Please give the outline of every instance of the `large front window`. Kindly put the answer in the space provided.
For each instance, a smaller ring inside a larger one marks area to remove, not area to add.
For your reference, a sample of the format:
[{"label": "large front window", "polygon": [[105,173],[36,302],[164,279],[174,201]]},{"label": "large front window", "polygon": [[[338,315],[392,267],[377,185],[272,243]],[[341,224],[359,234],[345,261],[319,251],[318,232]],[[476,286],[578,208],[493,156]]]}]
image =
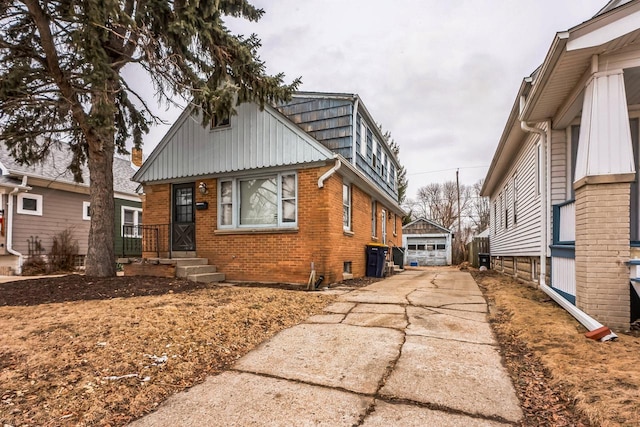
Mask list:
[{"label": "large front window", "polygon": [[294,226],[297,222],[297,182],[295,173],[284,173],[276,175],[252,178],[247,178],[220,180],[218,197],[219,211],[219,226],[223,228],[244,227],[279,227]]}]

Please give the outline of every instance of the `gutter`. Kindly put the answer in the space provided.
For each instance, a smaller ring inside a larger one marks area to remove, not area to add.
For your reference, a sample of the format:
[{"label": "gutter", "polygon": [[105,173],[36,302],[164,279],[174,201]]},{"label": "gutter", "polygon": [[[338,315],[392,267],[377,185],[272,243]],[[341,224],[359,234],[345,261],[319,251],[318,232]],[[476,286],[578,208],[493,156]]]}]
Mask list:
[{"label": "gutter", "polygon": [[[606,334],[600,337],[600,341],[607,341],[617,339],[617,335],[594,319],[572,304],[546,284],[546,265],[547,233],[547,197],[546,154],[547,136],[545,131],[530,125],[524,121],[519,122],[523,131],[530,133],[535,133],[539,135],[542,150],[542,154],[540,160],[541,175],[542,181],[540,184],[541,210],[541,244],[539,286],[541,290],[568,312],[586,328],[591,332],[599,330]],[[521,99],[521,106],[525,100]]]},{"label": "gutter", "polygon": [[6,250],[11,254],[18,257],[18,262],[17,275],[20,275],[22,271],[23,259],[23,254],[17,251],[12,248],[13,220],[13,203],[14,195],[16,195],[22,190],[24,191],[32,189],[27,186],[27,181],[28,177],[24,175],[20,186],[17,186],[9,193],[7,211],[7,221],[6,228],[7,226],[6,241]]},{"label": "gutter", "polygon": [[323,188],[324,186],[324,181],[330,177],[336,172],[339,170],[342,164],[340,159],[335,155],[334,156],[334,157],[336,161],[335,165],[321,176],[318,180],[318,188]]}]

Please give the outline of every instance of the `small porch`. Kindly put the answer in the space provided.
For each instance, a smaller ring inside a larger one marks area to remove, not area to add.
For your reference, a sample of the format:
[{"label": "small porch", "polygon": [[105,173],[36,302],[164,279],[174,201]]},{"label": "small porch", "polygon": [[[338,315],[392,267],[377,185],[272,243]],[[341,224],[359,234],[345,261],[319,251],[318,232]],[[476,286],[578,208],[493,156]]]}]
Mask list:
[{"label": "small porch", "polygon": [[[572,199],[553,206],[553,223],[551,251],[551,287],[573,305],[577,305],[577,295],[579,295],[579,272],[576,263],[576,201]],[[629,282],[628,286],[630,306],[628,310],[630,323],[640,319],[640,241],[630,239],[628,243],[630,256],[622,262],[629,267]],[[598,257],[596,263],[601,267],[595,273],[603,276],[609,276],[607,269],[618,269],[620,262],[619,258],[607,257],[605,250],[595,257]],[[608,244],[606,238],[588,244],[595,246]],[[606,221],[615,221],[615,218],[603,218],[603,228]],[[594,254],[598,254],[598,249],[594,248]]]}]

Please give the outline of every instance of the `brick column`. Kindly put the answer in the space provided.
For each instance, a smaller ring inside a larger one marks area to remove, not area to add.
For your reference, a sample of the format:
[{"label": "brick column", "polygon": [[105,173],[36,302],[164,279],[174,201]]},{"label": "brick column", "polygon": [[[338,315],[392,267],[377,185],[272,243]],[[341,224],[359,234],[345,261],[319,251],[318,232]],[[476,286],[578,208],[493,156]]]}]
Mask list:
[{"label": "brick column", "polygon": [[585,183],[576,189],[575,195],[576,205],[576,225],[575,248],[576,276],[576,306],[606,326],[614,329],[625,330],[629,328],[630,310],[629,272],[625,262],[629,260],[630,252],[629,240],[630,226],[630,182],[611,182],[609,183]]}]

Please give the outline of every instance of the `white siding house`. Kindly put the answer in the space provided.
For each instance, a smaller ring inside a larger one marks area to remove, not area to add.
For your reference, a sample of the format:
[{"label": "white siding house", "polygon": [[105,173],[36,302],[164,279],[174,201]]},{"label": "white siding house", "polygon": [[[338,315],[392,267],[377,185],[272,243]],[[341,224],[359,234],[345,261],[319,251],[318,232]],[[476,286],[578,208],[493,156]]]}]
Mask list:
[{"label": "white siding house", "polygon": [[627,329],[630,322],[640,317],[640,299],[630,284],[640,283],[640,203],[639,169],[640,147],[638,140],[640,116],[640,0],[624,1],[612,0],[590,20],[557,34],[541,66],[522,81],[481,191],[491,199],[491,255],[493,267],[515,277],[536,283],[589,328],[602,322],[612,328]]}]

